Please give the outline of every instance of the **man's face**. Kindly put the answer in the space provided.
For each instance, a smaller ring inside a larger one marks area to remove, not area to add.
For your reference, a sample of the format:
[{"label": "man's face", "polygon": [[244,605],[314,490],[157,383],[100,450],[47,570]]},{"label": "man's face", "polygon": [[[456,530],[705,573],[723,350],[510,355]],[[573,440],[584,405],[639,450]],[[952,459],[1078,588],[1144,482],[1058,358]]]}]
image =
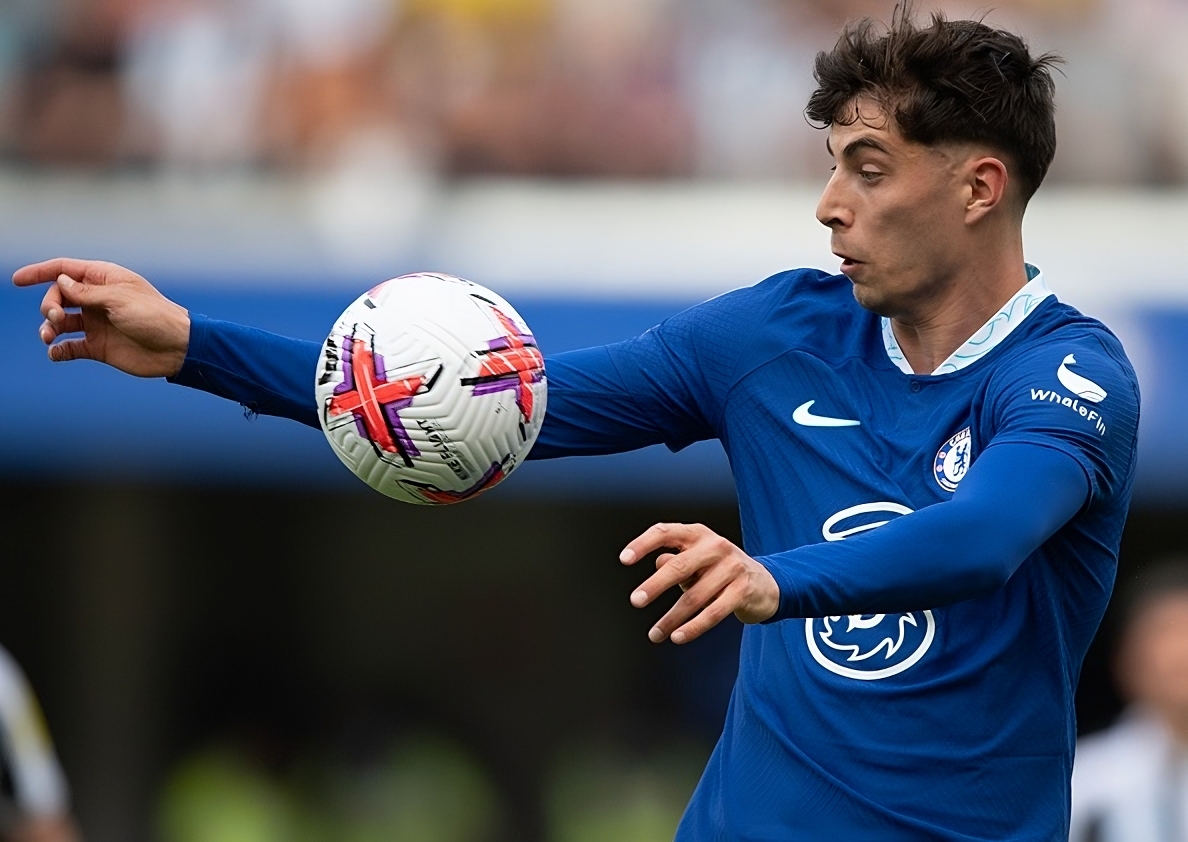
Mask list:
[{"label": "man's face", "polygon": [[1156,597],[1146,605],[1132,623],[1127,633],[1120,669],[1128,691],[1135,700],[1145,703],[1171,717],[1181,720],[1188,715],[1188,592],[1177,592]]},{"label": "man's face", "polygon": [[834,172],[818,204],[817,218],[832,231],[831,248],[843,260],[842,271],[852,282],[855,297],[862,306],[884,316],[904,316],[948,285],[958,274],[963,260],[969,260],[965,211],[969,195],[963,179],[963,164],[969,159],[957,148],[926,146],[903,139],[892,119],[873,101],[860,97],[855,101],[848,125],[832,124],[827,144],[835,160]]}]

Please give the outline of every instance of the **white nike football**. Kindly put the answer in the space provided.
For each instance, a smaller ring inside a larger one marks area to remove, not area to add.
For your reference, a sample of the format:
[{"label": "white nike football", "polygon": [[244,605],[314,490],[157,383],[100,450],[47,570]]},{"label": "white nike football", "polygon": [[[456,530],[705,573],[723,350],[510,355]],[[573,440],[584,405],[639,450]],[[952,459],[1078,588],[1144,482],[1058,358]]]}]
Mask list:
[{"label": "white nike football", "polygon": [[335,453],[354,473],[378,491],[396,499],[419,504],[448,504],[468,499],[500,483],[522,461],[537,438],[546,410],[545,362],[527,325],[506,300],[482,286],[446,274],[422,273],[395,278],[373,288],[348,307],[323,345],[317,373],[316,389],[320,423]]}]

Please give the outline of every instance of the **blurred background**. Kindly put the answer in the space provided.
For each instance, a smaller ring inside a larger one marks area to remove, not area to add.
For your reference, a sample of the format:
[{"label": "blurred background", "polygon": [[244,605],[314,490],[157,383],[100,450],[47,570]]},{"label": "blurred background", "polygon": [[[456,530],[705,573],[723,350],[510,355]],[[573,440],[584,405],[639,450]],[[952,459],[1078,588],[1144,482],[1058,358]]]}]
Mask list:
[{"label": "blurred background", "polygon": [[[627,605],[638,575],[615,562],[620,546],[656,520],[699,521],[739,538],[728,466],[718,445],[526,466],[486,498],[447,510],[419,510],[379,498],[348,475],[316,432],[162,383],[135,381],[88,363],[53,368],[37,338],[39,293],[0,285],[0,358],[11,384],[0,404],[0,641],[25,666],[55,738],[84,838],[98,842],[329,840],[649,842],[669,839],[721,725],[737,661],[737,623],[685,648],[647,644],[651,616]],[[0,0],[0,274],[59,253],[120,261],[143,273],[189,309],[320,341],[346,303],[379,279],[427,268],[488,284],[515,302],[548,353],[625,338],[692,303],[792,266],[838,267],[812,211],[829,171],[823,136],[803,119],[815,52],[830,47],[847,18],[890,15],[892,2],[869,0]],[[1123,546],[1120,581],[1140,581],[1150,562],[1188,549],[1188,249],[1188,3],[1183,0],[1004,0],[994,6],[943,2],[918,5],[1009,27],[1068,60],[1058,78],[1059,154],[1026,220],[1027,251],[1060,296],[1110,325],[1125,340],[1144,389],[1138,490]],[[1109,619],[1089,656],[1077,704],[1084,733],[1110,725],[1123,703],[1110,669],[1119,624]]]}]

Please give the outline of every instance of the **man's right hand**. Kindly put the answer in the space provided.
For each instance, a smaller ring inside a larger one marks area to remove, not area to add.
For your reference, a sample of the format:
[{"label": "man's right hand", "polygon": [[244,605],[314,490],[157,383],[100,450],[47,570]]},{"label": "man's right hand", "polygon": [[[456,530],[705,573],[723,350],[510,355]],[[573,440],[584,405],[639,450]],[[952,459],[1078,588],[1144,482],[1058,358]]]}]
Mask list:
[{"label": "man's right hand", "polygon": [[[176,375],[183,364],[189,343],[190,321],[187,311],[165,297],[140,275],[113,263],[65,258],[59,258],[20,268],[13,276],[14,284],[21,287],[51,282],[41,304],[41,312],[46,320],[38,330],[42,341],[49,346],[49,358],[56,362],[80,359],[91,359],[106,363],[124,372],[141,377],[162,377]],[[82,333],[81,337],[58,340],[63,334]]]}]

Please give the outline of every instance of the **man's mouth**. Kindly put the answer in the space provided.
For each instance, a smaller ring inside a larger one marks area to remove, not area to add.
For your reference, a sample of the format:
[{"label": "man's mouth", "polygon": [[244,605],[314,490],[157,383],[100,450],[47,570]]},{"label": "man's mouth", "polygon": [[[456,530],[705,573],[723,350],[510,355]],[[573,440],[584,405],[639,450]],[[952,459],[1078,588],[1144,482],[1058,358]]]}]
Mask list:
[{"label": "man's mouth", "polygon": [[839,252],[833,252],[837,257],[841,258],[842,262],[841,266],[843,273],[848,269],[852,269],[857,266],[862,262],[846,254]]}]

